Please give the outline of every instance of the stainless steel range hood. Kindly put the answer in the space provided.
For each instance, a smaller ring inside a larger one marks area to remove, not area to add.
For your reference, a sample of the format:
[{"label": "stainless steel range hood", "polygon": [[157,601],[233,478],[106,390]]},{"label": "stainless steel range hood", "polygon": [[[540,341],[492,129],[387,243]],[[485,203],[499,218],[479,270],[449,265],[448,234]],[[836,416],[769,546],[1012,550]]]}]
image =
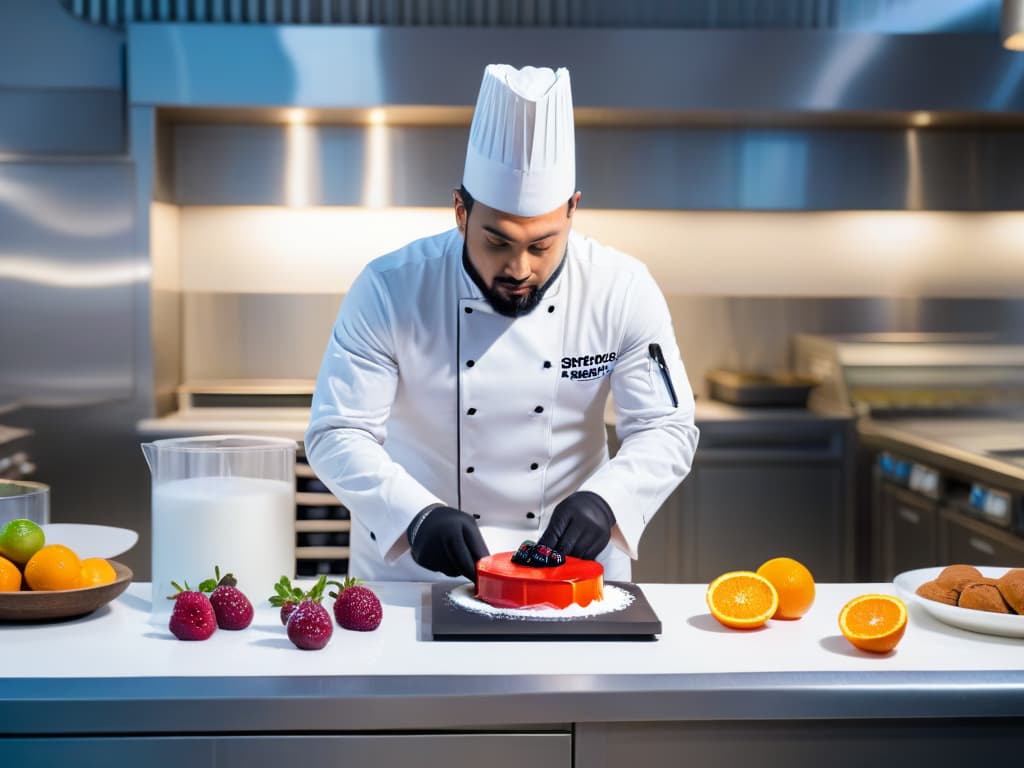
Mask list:
[{"label": "stainless steel range hood", "polygon": [[[361,205],[367,173],[390,174],[379,186],[392,191],[383,205],[444,205],[460,170],[471,105],[486,62],[566,65],[573,71],[582,188],[595,208],[779,210],[868,209],[959,210],[1016,210],[1024,208],[1024,189],[1018,171],[1024,159],[1024,56],[1003,50],[996,36],[987,34],[905,35],[806,30],[549,29],[137,24],[128,28],[129,98],[134,110],[158,110],[163,123],[173,126],[177,183],[158,179],[163,195],[185,204],[284,204],[280,170],[294,124],[304,125],[309,177],[334,180],[310,191],[310,205]],[[375,150],[391,158],[384,170],[371,160]]]},{"label": "stainless steel range hood", "polygon": [[371,107],[393,105],[471,106],[484,64],[495,61],[569,66],[574,72],[574,104],[585,109],[736,112],[897,111],[1019,112],[1024,106],[1024,58],[1002,49],[997,36],[981,34],[894,35],[828,31],[746,30],[545,29],[270,26],[142,24],[129,26],[130,97],[133,103],[216,107],[237,106]]}]

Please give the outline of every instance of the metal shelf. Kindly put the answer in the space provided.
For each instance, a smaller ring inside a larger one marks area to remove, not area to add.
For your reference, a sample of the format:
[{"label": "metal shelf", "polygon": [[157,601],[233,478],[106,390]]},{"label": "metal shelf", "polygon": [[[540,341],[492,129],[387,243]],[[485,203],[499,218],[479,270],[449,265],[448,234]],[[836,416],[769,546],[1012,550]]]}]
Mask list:
[{"label": "metal shelf", "polygon": [[297,462],[295,466],[295,471],[296,477],[306,479],[318,479],[317,475],[311,467],[307,464]]},{"label": "metal shelf", "polygon": [[296,520],[295,525],[295,530],[297,533],[320,532],[346,532],[351,530],[351,520],[346,520],[328,519],[326,520]]},{"label": "metal shelf", "polygon": [[320,546],[316,547],[311,546],[309,547],[296,547],[295,551],[297,560],[329,560],[348,559],[350,551],[349,547]]},{"label": "metal shelf", "polygon": [[296,504],[300,506],[342,506],[342,503],[333,494],[322,492],[296,492],[295,497]]}]

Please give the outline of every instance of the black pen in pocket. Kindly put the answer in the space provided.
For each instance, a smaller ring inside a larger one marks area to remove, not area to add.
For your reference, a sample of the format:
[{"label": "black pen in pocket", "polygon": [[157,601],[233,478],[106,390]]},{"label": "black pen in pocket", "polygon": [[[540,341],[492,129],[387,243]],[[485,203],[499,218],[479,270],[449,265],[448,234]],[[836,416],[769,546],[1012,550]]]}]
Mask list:
[{"label": "black pen in pocket", "polygon": [[678,399],[671,380],[670,374],[661,349],[660,345],[652,342],[649,346],[649,354],[659,368],[664,382],[668,392],[671,398],[673,407],[678,407]]}]

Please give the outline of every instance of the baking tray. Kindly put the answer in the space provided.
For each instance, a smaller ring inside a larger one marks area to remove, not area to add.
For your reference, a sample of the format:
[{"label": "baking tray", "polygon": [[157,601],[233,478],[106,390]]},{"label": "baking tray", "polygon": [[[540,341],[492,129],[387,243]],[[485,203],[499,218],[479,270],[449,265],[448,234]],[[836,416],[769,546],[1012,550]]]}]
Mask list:
[{"label": "baking tray", "polygon": [[712,370],[706,374],[709,395],[712,399],[729,404],[741,406],[758,406],[805,407],[811,390],[821,382],[815,379],[790,372],[766,374],[749,373],[721,370]]},{"label": "baking tray", "polygon": [[508,617],[497,617],[465,610],[454,605],[447,599],[448,591],[466,582],[448,582],[432,584],[431,605],[431,635],[434,640],[543,640],[548,641],[571,640],[654,640],[662,631],[662,624],[639,586],[625,582],[606,582],[633,594],[634,601],[623,610],[596,616],[567,619],[528,619]]}]

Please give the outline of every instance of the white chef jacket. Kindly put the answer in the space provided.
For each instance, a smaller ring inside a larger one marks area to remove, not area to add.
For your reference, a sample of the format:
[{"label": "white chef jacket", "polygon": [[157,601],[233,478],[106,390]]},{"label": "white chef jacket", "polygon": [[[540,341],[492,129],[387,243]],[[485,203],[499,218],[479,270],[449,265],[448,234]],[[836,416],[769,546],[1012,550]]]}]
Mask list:
[{"label": "white chef jacket", "polygon": [[[430,504],[442,503],[474,515],[491,553],[516,549],[524,539],[538,539],[558,502],[579,489],[595,492],[608,502],[616,520],[611,542],[599,556],[607,580],[628,580],[642,532],[661,504],[689,471],[698,440],[693,397],[678,351],[666,301],[646,267],[638,260],[571,232],[563,264],[532,313],[513,319],[495,312],[464,268],[462,235],[455,229],[414,242],[367,265],[343,301],[319,372],[305,444],[309,464],[351,513],[349,575],[370,580],[436,580],[444,577],[413,562],[405,531],[416,514]],[[610,391],[613,398],[621,447],[613,460],[608,457],[604,409]],[[648,347],[653,342],[661,347],[678,404]]]}]

